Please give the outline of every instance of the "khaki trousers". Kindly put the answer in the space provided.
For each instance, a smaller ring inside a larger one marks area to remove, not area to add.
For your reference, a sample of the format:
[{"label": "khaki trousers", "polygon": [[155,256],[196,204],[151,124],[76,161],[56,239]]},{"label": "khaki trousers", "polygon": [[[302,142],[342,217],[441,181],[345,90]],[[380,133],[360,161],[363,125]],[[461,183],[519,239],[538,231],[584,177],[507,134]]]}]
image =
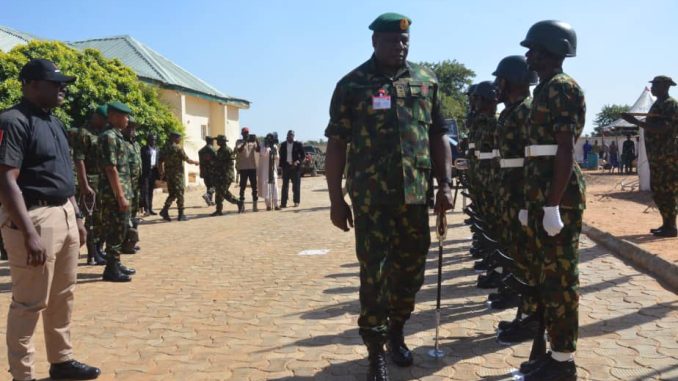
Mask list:
[{"label": "khaki trousers", "polygon": [[8,253],[12,286],[12,301],[9,308],[6,339],[10,372],[15,380],[29,380],[35,378],[34,365],[35,348],[32,340],[39,317],[42,313],[48,362],[53,364],[70,360],[72,356],[72,348],[70,336],[70,326],[75,287],[77,276],[77,264],[79,253],[79,236],[73,206],[68,202],[62,206],[36,207],[29,210],[29,215],[40,236],[46,251],[47,259],[44,266],[36,267],[28,266],[23,233],[13,227],[5,211],[0,211],[0,225],[5,246]]}]

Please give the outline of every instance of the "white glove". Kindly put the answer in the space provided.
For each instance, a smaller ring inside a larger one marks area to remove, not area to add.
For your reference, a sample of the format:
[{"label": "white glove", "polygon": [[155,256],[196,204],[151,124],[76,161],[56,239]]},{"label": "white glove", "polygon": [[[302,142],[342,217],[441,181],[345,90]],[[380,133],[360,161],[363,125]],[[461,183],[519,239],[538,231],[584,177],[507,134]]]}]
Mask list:
[{"label": "white glove", "polygon": [[559,206],[548,207],[543,207],[544,212],[543,223],[543,227],[546,232],[549,236],[553,236],[557,235],[561,231],[564,226],[559,211]]},{"label": "white glove", "polygon": [[523,227],[528,225],[528,211],[525,209],[521,209],[519,212],[518,217],[518,219]]}]

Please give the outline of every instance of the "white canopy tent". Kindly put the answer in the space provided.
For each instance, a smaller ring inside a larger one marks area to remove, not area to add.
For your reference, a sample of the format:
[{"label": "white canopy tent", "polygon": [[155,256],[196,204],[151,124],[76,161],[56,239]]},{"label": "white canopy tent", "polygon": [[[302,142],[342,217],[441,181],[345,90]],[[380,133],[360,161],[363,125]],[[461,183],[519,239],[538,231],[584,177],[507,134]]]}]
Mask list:
[{"label": "white canopy tent", "polygon": [[[638,147],[637,167],[639,178],[639,187],[641,191],[650,191],[650,171],[645,146],[644,133],[644,129],[639,128],[640,141]],[[629,110],[629,113],[648,113],[655,100],[649,88],[645,87],[640,96]],[[623,129],[627,129],[637,127],[623,119],[619,119],[606,126],[602,130]],[[644,120],[644,116],[638,119]]]}]

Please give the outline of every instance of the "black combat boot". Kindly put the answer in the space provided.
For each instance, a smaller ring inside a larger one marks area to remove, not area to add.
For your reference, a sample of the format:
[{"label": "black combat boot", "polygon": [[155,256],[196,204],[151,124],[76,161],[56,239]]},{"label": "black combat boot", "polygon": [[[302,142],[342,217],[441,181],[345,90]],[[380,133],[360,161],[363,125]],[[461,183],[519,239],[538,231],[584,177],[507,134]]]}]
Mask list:
[{"label": "black combat boot", "polygon": [[367,381],[386,381],[390,380],[386,360],[386,356],[383,348],[383,344],[379,343],[369,343],[367,346],[368,352],[369,368],[367,377]]},{"label": "black combat boot", "polygon": [[168,212],[168,208],[166,207],[165,207],[160,211],[159,215],[166,221],[171,221],[171,219]]},{"label": "black combat boot", "polygon": [[121,262],[118,262],[118,267],[121,273],[130,276],[136,274],[136,270],[132,268],[127,267],[121,264]]},{"label": "black combat boot", "polygon": [[401,367],[407,367],[412,365],[413,361],[413,357],[411,352],[404,342],[404,332],[403,334],[404,323],[390,322],[389,327],[388,340],[386,344],[392,361],[397,365]]},{"label": "black combat boot", "polygon": [[497,340],[500,344],[507,345],[511,345],[532,340],[535,336],[539,327],[539,323],[535,313],[523,319],[518,321],[506,328],[501,330],[497,336]]},{"label": "black combat boot", "polygon": [[525,375],[523,379],[525,381],[577,381],[577,375],[576,366],[574,361],[566,361],[562,362],[554,360],[551,356],[548,356],[537,369]]},{"label": "black combat boot", "polygon": [[106,266],[103,275],[103,280],[113,282],[127,282],[132,281],[130,277],[121,271],[120,266],[119,259],[115,258],[108,258]]},{"label": "black combat boot", "polygon": [[183,208],[178,210],[178,216],[177,220],[180,221],[186,221],[187,219],[184,214],[184,212]]},{"label": "black combat boot", "polygon": [[238,213],[243,213],[245,212],[244,201],[245,200],[239,200],[237,206],[238,204]]}]

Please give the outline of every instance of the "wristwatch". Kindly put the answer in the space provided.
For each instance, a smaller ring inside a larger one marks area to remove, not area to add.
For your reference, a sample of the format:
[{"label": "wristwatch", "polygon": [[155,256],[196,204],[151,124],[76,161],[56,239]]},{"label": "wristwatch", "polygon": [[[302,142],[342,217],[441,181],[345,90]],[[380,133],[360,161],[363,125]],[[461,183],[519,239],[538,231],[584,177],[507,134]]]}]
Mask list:
[{"label": "wristwatch", "polygon": [[82,212],[80,211],[78,211],[75,215],[76,219],[84,219],[84,216]]}]

